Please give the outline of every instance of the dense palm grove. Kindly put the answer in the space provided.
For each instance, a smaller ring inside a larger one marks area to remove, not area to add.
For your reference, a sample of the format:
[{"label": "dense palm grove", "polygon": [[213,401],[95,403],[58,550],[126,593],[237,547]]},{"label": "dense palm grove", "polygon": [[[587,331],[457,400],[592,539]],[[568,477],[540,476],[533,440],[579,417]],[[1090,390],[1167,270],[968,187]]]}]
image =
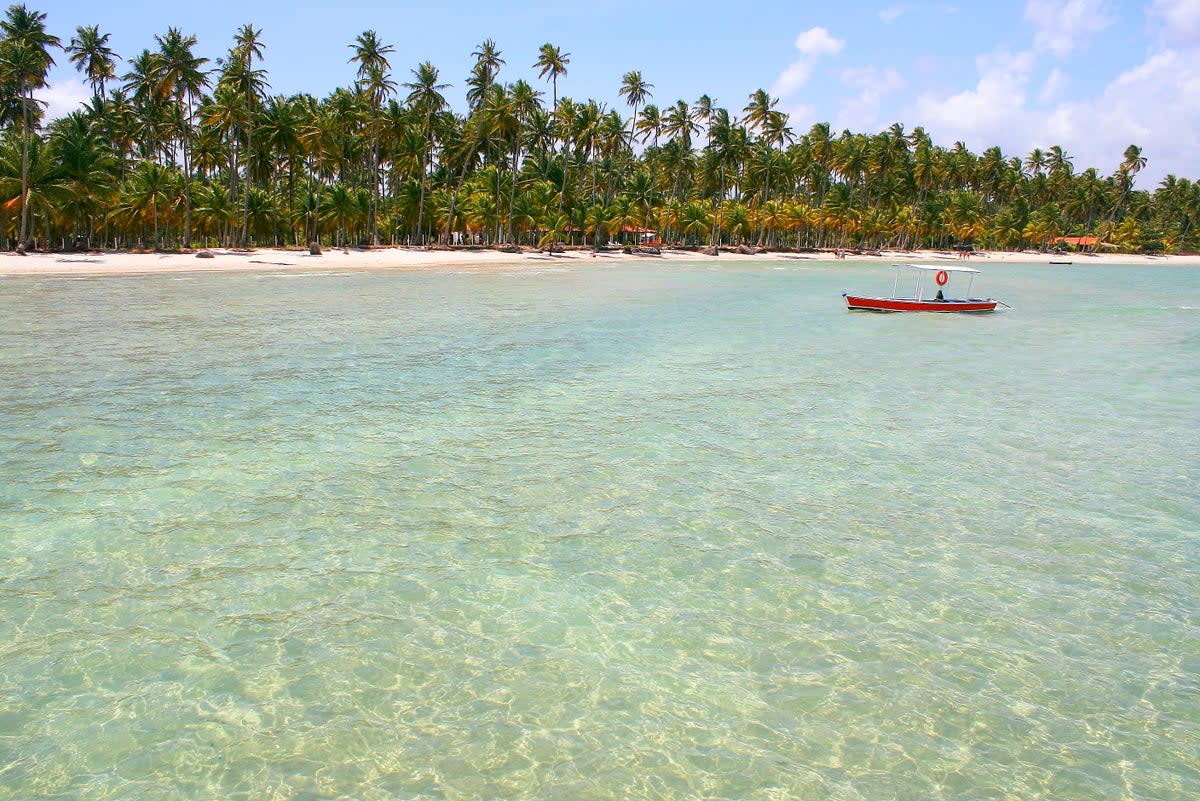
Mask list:
[{"label": "dense palm grove", "polygon": [[[1134,178],[1147,161],[1133,144],[1116,172],[1105,176],[1090,168],[1078,172],[1060,146],[1012,158],[993,146],[977,156],[960,143],[942,148],[919,127],[907,133],[899,123],[876,134],[833,133],[826,123],[798,135],[768,93],[758,90],[733,113],[707,97],[656,106],[652,86],[635,70],[624,75],[619,92],[629,111],[558,95],[571,55],[548,43],[530,60],[551,95],[524,80],[502,81],[503,56],[491,40],[478,45],[466,84],[466,114],[452,112],[438,68],[428,62],[417,65],[403,82],[391,62],[394,50],[369,29],[350,44],[347,74],[354,82],[324,98],[270,95],[261,31],[248,24],[238,30],[226,55],[213,63],[195,54],[196,39],[173,28],[156,37],[152,47],[121,61],[97,26],[80,27],[67,43],[48,33],[44,14],[13,4],[0,24],[0,203],[0,221],[8,248],[264,246],[403,244],[603,244],[649,228],[664,242],[688,245],[745,243],[778,248],[946,247],[963,244],[1006,249],[1055,246],[1064,235],[1097,237],[1102,248],[1195,252],[1199,242],[1192,222],[1200,212],[1200,185],[1169,175],[1153,193],[1133,189]],[[90,104],[43,127],[36,94],[57,58],[68,58],[95,90]]]}]

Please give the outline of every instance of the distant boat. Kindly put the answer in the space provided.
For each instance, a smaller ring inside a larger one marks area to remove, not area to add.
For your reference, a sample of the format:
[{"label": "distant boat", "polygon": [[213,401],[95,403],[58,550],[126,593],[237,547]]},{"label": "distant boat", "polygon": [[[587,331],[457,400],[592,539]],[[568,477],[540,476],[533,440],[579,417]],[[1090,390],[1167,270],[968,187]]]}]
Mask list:
[{"label": "distant boat", "polygon": [[1051,260],[1048,264],[1055,265],[1071,265],[1074,263],[1071,261],[1057,260]]},{"label": "distant boat", "polygon": [[[982,313],[995,311],[997,304],[1008,306],[995,298],[978,298],[970,296],[975,276],[981,272],[977,269],[969,267],[935,265],[897,264],[891,297],[873,297],[844,294],[848,311],[964,313]],[[943,287],[948,287],[951,275],[967,277],[968,281],[965,296],[960,298],[943,295]],[[901,275],[904,271],[911,271],[916,273],[916,285],[912,296],[901,296],[897,294]],[[925,298],[926,282],[931,277],[938,288],[935,297]]]}]

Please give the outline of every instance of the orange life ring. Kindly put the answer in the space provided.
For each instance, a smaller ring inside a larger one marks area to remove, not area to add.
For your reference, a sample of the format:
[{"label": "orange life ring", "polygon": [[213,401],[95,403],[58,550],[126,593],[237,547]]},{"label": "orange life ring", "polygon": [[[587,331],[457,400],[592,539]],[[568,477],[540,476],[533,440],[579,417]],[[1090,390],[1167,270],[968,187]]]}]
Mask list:
[{"label": "orange life ring", "polygon": [[935,280],[938,286],[945,286],[948,281],[948,275],[946,271],[942,270],[937,273],[935,277]]}]

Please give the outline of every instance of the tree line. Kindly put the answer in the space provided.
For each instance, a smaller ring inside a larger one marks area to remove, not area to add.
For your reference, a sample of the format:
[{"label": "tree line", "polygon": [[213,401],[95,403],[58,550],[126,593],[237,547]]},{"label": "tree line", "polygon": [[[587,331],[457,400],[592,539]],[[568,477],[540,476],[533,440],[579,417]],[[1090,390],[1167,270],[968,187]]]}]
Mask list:
[{"label": "tree line", "polygon": [[[942,248],[967,245],[997,249],[1058,247],[1066,235],[1095,238],[1094,246],[1123,251],[1193,252],[1200,248],[1193,221],[1200,212],[1200,184],[1170,175],[1152,192],[1134,189],[1134,178],[1147,162],[1139,147],[1130,144],[1112,175],[1081,169],[1059,145],[1012,157],[994,146],[976,155],[961,142],[940,146],[919,126],[907,132],[899,122],[878,133],[835,132],[824,122],[798,134],[774,98],[760,88],[732,112],[708,96],[656,105],[652,85],[635,69],[624,74],[618,87],[625,109],[559,95],[571,56],[548,42],[530,60],[544,86],[501,78],[506,59],[491,39],[476,46],[465,86],[466,112],[452,111],[438,67],[424,61],[403,74],[392,66],[395,48],[367,29],[348,45],[348,85],[324,97],[271,95],[261,30],[249,24],[238,29],[226,54],[212,62],[196,54],[196,38],[171,27],[152,46],[122,60],[98,26],[80,26],[67,43],[47,31],[45,14],[12,4],[0,24],[0,230],[6,248],[160,248],[334,245],[590,245],[650,239],[682,246],[751,244],[769,248]],[[67,59],[89,82],[94,96],[76,111],[43,125],[44,108],[35,96],[59,57]]]}]

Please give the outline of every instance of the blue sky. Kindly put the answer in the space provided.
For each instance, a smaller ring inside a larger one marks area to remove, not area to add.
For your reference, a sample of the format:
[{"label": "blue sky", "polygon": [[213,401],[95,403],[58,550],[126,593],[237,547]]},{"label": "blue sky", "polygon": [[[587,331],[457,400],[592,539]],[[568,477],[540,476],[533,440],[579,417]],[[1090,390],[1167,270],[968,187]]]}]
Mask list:
[{"label": "blue sky", "polygon": [[[838,3],[772,0],[743,5],[705,0],[613,0],[600,4],[578,4],[563,0],[390,2],[267,3],[208,0],[199,3],[131,2],[104,4],[74,0],[26,0],[29,8],[46,13],[48,29],[68,43],[78,25],[98,24],[123,59],[154,45],[154,36],[173,26],[198,37],[197,53],[215,60],[226,52],[239,25],[249,22],[261,29],[272,92],[323,95],[354,80],[349,44],[368,27],[396,49],[390,61],[400,83],[417,63],[429,59],[453,87],[445,94],[460,108],[472,50],[487,37],[495,40],[506,61],[501,80],[525,79],[551,93],[532,68],[540,44],[550,41],[571,54],[567,75],[558,82],[561,97],[593,98],[627,110],[616,94],[623,73],[637,68],[654,87],[652,102],[664,106],[705,93],[737,115],[752,91],[762,87],[778,98],[798,135],[820,120],[857,132],[875,132],[899,121],[908,131],[920,124],[943,146],[962,139],[975,153],[996,144],[1008,155],[1026,155],[1032,148],[1062,145],[1079,170],[1093,165],[1106,175],[1115,169],[1127,144],[1138,144],[1149,161],[1137,185],[1150,190],[1168,173],[1200,180],[1200,0],[1065,0],[971,1],[843,0]],[[57,115],[91,94],[61,54],[44,97]]]}]

